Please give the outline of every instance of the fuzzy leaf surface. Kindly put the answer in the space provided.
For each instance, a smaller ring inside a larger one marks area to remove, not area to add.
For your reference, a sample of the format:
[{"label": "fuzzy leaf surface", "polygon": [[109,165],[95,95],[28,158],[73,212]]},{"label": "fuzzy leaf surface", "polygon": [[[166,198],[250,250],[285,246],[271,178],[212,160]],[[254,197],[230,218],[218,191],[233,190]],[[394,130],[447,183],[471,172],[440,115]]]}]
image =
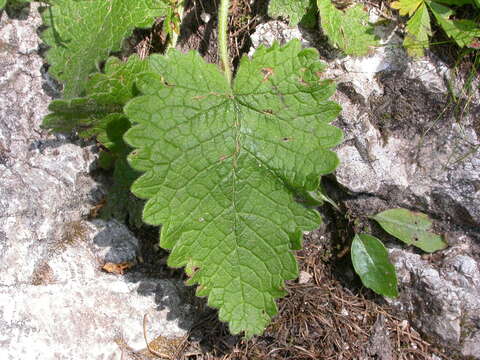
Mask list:
[{"label": "fuzzy leaf surface", "polygon": [[120,50],[122,42],[137,27],[148,27],[152,25],[156,17],[166,15],[167,5],[163,0],[144,0],[140,1],[124,0],[90,0],[86,1],[66,0],[51,0],[50,5],[43,14],[43,23],[49,27],[42,33],[42,39],[51,47],[47,53],[47,59],[51,67],[49,72],[64,84],[64,98],[71,98],[84,95],[89,73],[97,70],[98,63],[106,59],[111,52]]},{"label": "fuzzy leaf surface", "polygon": [[360,277],[364,285],[381,295],[394,298],[398,296],[396,270],[389,260],[387,251],[382,242],[375,237],[367,234],[356,234],[351,246],[351,258],[355,271]]},{"label": "fuzzy leaf surface", "polygon": [[428,39],[431,34],[430,18],[426,4],[422,2],[414,14],[407,23],[406,29],[406,33],[404,41],[404,46],[410,56],[419,57],[424,56],[424,49],[428,47]]},{"label": "fuzzy leaf surface", "polygon": [[304,15],[307,13],[310,4],[310,0],[297,0],[293,1],[287,0],[270,0],[268,10],[269,16],[274,17],[282,17],[289,18],[290,25],[295,25],[299,23]]},{"label": "fuzzy leaf surface", "polygon": [[385,231],[409,245],[415,246],[427,252],[432,252],[446,248],[447,244],[443,241],[442,237],[427,230],[431,228],[432,223],[426,214],[410,211],[406,209],[398,208],[396,209],[390,209],[377,214],[371,218],[378,222]]},{"label": "fuzzy leaf surface", "polygon": [[302,50],[299,41],[293,41],[283,47],[258,48],[252,60],[243,57],[232,87],[216,66],[207,63],[195,52],[184,54],[172,49],[164,56],[150,56],[150,65],[154,72],[142,76],[139,86],[144,96],[133,99],[124,110],[134,125],[125,135],[126,141],[136,149],[128,158],[132,167],[145,173],[132,185],[132,191],[140,198],[148,199],[143,212],[144,221],[149,224],[162,225],[160,246],[172,250],[168,260],[169,267],[186,267],[190,284],[199,284],[196,295],[208,297],[208,305],[219,309],[220,320],[229,322],[231,333],[245,332],[248,337],[262,332],[277,311],[275,299],[284,295],[284,280],[296,278],[298,270],[292,251],[301,247],[302,231],[316,228],[320,222],[319,214],[295,201],[295,194],[318,189],[320,175],[332,172],[338,164],[337,156],[328,149],[342,141],[342,131],[328,124],[339,114],[340,106],[328,100],[336,89],[331,81],[321,80],[322,64],[318,62],[318,53],[312,49]]},{"label": "fuzzy leaf surface", "polygon": [[320,12],[321,25],[324,32],[328,37],[330,42],[335,46],[339,48],[347,55],[366,55],[369,51],[371,47],[378,45],[373,32],[373,28],[368,21],[368,14],[364,10],[362,5],[358,4],[348,8],[345,11],[339,10],[334,6],[331,0],[317,0],[318,8]]}]

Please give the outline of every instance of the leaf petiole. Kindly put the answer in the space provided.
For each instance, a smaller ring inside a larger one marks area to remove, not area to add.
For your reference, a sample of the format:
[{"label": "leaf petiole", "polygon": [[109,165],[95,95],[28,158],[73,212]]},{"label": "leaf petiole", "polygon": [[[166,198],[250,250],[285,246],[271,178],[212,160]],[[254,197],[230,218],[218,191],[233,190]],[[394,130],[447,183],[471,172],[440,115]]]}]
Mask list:
[{"label": "leaf petiole", "polygon": [[224,73],[227,80],[231,86],[232,74],[228,49],[228,12],[230,4],[230,0],[221,0],[218,15],[218,40],[219,54],[222,61]]}]

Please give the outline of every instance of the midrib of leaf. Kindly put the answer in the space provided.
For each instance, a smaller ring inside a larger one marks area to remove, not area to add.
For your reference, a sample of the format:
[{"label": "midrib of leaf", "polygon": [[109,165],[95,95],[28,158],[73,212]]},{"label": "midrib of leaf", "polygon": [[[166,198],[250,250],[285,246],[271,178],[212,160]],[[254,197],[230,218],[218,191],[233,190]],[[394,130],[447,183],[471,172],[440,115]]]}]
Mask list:
[{"label": "midrib of leaf", "polygon": [[[239,266],[240,262],[240,256],[238,252],[239,246],[238,240],[239,236],[238,231],[238,226],[239,220],[236,199],[237,201],[237,173],[238,159],[242,147],[240,141],[241,132],[238,130],[241,128],[240,111],[234,103],[235,112],[234,123],[232,128],[234,133],[235,145],[234,152],[232,158],[232,200],[232,204],[234,215],[234,222],[233,226],[234,228],[235,250],[234,249],[237,262],[238,271],[241,287],[241,293],[243,302],[245,302],[245,291],[243,283],[242,272],[241,266]],[[230,85],[230,90],[233,91],[231,84]]]}]

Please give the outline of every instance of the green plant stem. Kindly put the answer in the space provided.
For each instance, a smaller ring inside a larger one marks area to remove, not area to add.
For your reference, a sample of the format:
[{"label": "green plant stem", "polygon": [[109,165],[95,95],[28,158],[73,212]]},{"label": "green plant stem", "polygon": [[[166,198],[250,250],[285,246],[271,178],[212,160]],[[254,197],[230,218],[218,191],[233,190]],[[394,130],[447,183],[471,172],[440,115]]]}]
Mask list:
[{"label": "green plant stem", "polygon": [[225,76],[229,84],[231,84],[232,74],[228,50],[228,12],[230,4],[230,0],[221,0],[218,15],[218,40],[219,54],[222,61],[224,70]]}]

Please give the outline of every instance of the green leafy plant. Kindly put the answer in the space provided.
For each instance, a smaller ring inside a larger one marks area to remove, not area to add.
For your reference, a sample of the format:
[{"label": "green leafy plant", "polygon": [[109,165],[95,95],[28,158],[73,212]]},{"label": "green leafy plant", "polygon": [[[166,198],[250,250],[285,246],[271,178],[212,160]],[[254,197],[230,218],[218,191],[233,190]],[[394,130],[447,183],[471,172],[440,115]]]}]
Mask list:
[{"label": "green leafy plant", "polygon": [[[158,15],[164,17],[167,31],[178,33],[178,23],[183,7],[181,3],[150,0],[140,3],[125,0],[99,1],[52,0],[43,17],[49,27],[42,37],[51,47],[48,53],[52,74],[64,84],[64,98],[52,102],[43,123],[43,128],[65,132],[77,131],[82,138],[95,138],[102,148],[98,162],[103,168],[113,170],[113,183],[105,213],[138,226],[143,202],[132,196],[128,188],[139,198],[146,200],[142,215],[144,222],[161,227],[160,246],[171,251],[167,264],[173,267],[185,267],[190,284],[198,284],[197,295],[208,296],[208,305],[219,309],[220,319],[228,322],[232,333],[244,332],[248,337],[262,332],[277,311],[275,300],[285,294],[284,281],[297,278],[298,268],[292,251],[300,249],[303,231],[316,229],[322,221],[314,206],[326,202],[339,209],[320,185],[320,176],[333,172],[340,161],[331,149],[342,141],[342,130],[330,125],[340,112],[340,106],[329,99],[335,92],[334,82],[323,79],[323,66],[315,49],[302,49],[299,41],[293,41],[283,46],[259,47],[251,59],[244,56],[233,78],[227,43],[228,0],[221,0],[218,19],[218,46],[223,68],[206,63],[196,51],[183,54],[172,48],[163,55],[154,54],[143,60],[134,55],[124,61],[108,56],[111,51],[116,51],[134,27],[150,26]],[[380,294],[392,297],[397,295],[397,280],[386,250],[379,240],[367,234],[358,234],[353,241],[351,251],[353,265],[365,285]],[[318,0],[322,18],[332,43],[350,53],[358,53],[376,44],[368,28],[359,35],[350,35],[356,30],[329,1]],[[346,11],[360,25],[367,21],[362,9],[355,7]],[[382,213],[375,217],[387,231],[392,218]],[[415,236],[421,237],[428,228],[423,224]],[[347,36],[358,36],[356,44],[349,42]],[[92,74],[105,59],[103,71]]]},{"label": "green leafy plant", "polygon": [[392,3],[392,7],[399,10],[400,15],[411,17],[406,26],[406,35],[404,41],[404,45],[410,55],[415,56],[424,56],[424,49],[429,46],[428,38],[432,35],[430,13],[433,15],[439,25],[448,37],[452,38],[460,47],[467,47],[478,48],[478,37],[480,37],[480,29],[476,23],[472,20],[463,19],[457,20],[452,18],[456,13],[446,5],[457,6],[470,4],[475,5],[480,8],[479,0],[400,0]]},{"label": "green leafy plant", "polygon": [[160,0],[144,0],[140,1],[122,0],[95,0],[83,1],[61,0],[51,0],[50,5],[43,14],[43,23],[49,26],[42,34],[42,40],[51,47],[47,52],[46,57],[51,66],[49,72],[64,84],[63,94],[67,99],[83,95],[89,74],[98,69],[99,62],[105,60],[111,52],[120,50],[122,42],[137,27],[148,27],[152,25],[156,17],[164,16],[167,12],[168,4]]},{"label": "green leafy plant", "polygon": [[299,23],[308,10],[310,5],[310,0],[300,0],[296,1],[286,0],[270,0],[269,5],[268,11],[270,16],[275,17],[284,17],[289,19],[290,24],[294,25]]},{"label": "green leafy plant", "polygon": [[[371,235],[365,234],[356,234],[351,246],[351,258],[355,271],[359,276],[363,284],[377,293],[389,297],[395,297],[398,295],[397,286],[397,280],[394,268],[388,258],[388,253],[381,241]],[[444,249],[447,245],[440,236],[429,231],[432,225],[431,221],[426,214],[411,211],[401,208],[387,210],[379,213],[370,218],[377,221],[384,230],[408,245],[413,245],[429,253]]]},{"label": "green leafy plant", "polygon": [[294,194],[318,189],[319,175],[333,172],[339,159],[328,149],[341,141],[342,135],[340,129],[327,125],[339,114],[340,106],[327,100],[334,92],[334,83],[318,79],[324,67],[318,62],[318,54],[312,49],[301,50],[299,41],[293,41],[284,47],[258,48],[252,59],[243,58],[232,85],[214,65],[205,63],[197,53],[181,54],[173,49],[165,56],[151,56],[150,63],[155,72],[143,75],[139,83],[144,95],[131,101],[125,109],[127,115],[136,125],[124,135],[128,143],[137,149],[130,157],[131,166],[146,173],[133,184],[132,191],[139,197],[148,199],[144,212],[144,221],[153,225],[163,224],[160,245],[172,250],[167,263],[174,267],[186,266],[191,276],[189,283],[198,283],[197,295],[208,296],[208,304],[219,309],[220,320],[228,321],[233,334],[244,330],[247,336],[261,333],[277,310],[274,299],[284,294],[283,281],[297,277],[297,267],[291,250],[300,248],[302,231],[315,229],[321,223],[317,212],[294,202]]},{"label": "green leafy plant", "polygon": [[362,5],[358,4],[348,8],[343,11],[336,8],[331,0],[316,0],[320,14],[321,25],[324,32],[328,37],[330,42],[335,46],[339,48],[348,55],[365,55],[369,52],[371,48],[378,45],[378,43],[373,33],[373,28],[369,23],[367,14]]},{"label": "green leafy plant", "polygon": [[[340,49],[347,55],[366,55],[372,47],[377,46],[378,42],[373,33],[373,28],[369,23],[367,14],[362,5],[358,4],[348,7],[344,10],[338,10],[331,0],[316,0],[316,6],[315,10],[319,12],[322,30],[327,37],[332,45]],[[269,15],[273,17],[281,17],[289,18],[290,24],[297,24],[311,11],[310,0],[301,0],[297,1],[283,0],[271,0],[269,4]]]},{"label": "green leafy plant", "polygon": [[[83,8],[76,1],[66,7],[66,19],[59,19],[62,7],[57,3],[51,8],[50,28],[44,36],[53,46],[49,53],[53,74],[65,84],[65,99],[55,101],[50,105],[51,114],[45,118],[44,126],[50,129],[68,131],[74,128],[84,137],[95,136],[107,151],[101,162],[108,166],[115,157],[115,169],[123,173],[124,157],[128,150],[121,135],[129,128],[124,138],[136,149],[129,158],[134,169],[146,173],[136,180],[132,188],[135,194],[148,200],[143,213],[146,223],[162,225],[161,246],[172,250],[168,261],[171,266],[185,266],[191,283],[199,283],[197,294],[209,297],[209,304],[220,309],[220,318],[229,322],[232,333],[244,331],[247,336],[261,333],[276,311],[275,299],[284,294],[284,280],[297,277],[297,266],[291,250],[300,249],[302,231],[316,228],[320,222],[319,213],[296,202],[295,197],[318,189],[320,176],[333,171],[339,162],[329,148],[339,143],[342,137],[341,130],[327,124],[339,114],[340,107],[327,99],[336,91],[332,81],[319,79],[324,66],[318,61],[318,54],[312,49],[302,50],[297,40],[283,47],[276,45],[269,49],[259,48],[252,59],[243,58],[236,76],[232,81],[226,38],[227,1],[223,1],[219,18],[219,47],[225,70],[224,76],[214,65],[205,63],[197,53],[182,54],[172,49],[164,56],[151,56],[147,61],[148,72],[139,58],[131,58],[126,64],[112,59],[106,63],[105,74],[89,75],[103,55],[116,48],[134,23],[151,24],[153,14],[140,9],[137,17],[119,30],[110,15],[95,21],[96,26],[114,29],[115,41],[103,40],[100,45],[77,39],[64,42],[65,36],[54,38],[54,34],[72,33],[66,20],[79,11],[81,17],[94,17],[91,7]],[[128,102],[123,115],[122,106],[135,95],[135,82],[143,95]],[[83,46],[87,48],[81,61],[75,55]],[[66,73],[69,61],[74,74]],[[126,5],[120,2],[110,5]]]}]

